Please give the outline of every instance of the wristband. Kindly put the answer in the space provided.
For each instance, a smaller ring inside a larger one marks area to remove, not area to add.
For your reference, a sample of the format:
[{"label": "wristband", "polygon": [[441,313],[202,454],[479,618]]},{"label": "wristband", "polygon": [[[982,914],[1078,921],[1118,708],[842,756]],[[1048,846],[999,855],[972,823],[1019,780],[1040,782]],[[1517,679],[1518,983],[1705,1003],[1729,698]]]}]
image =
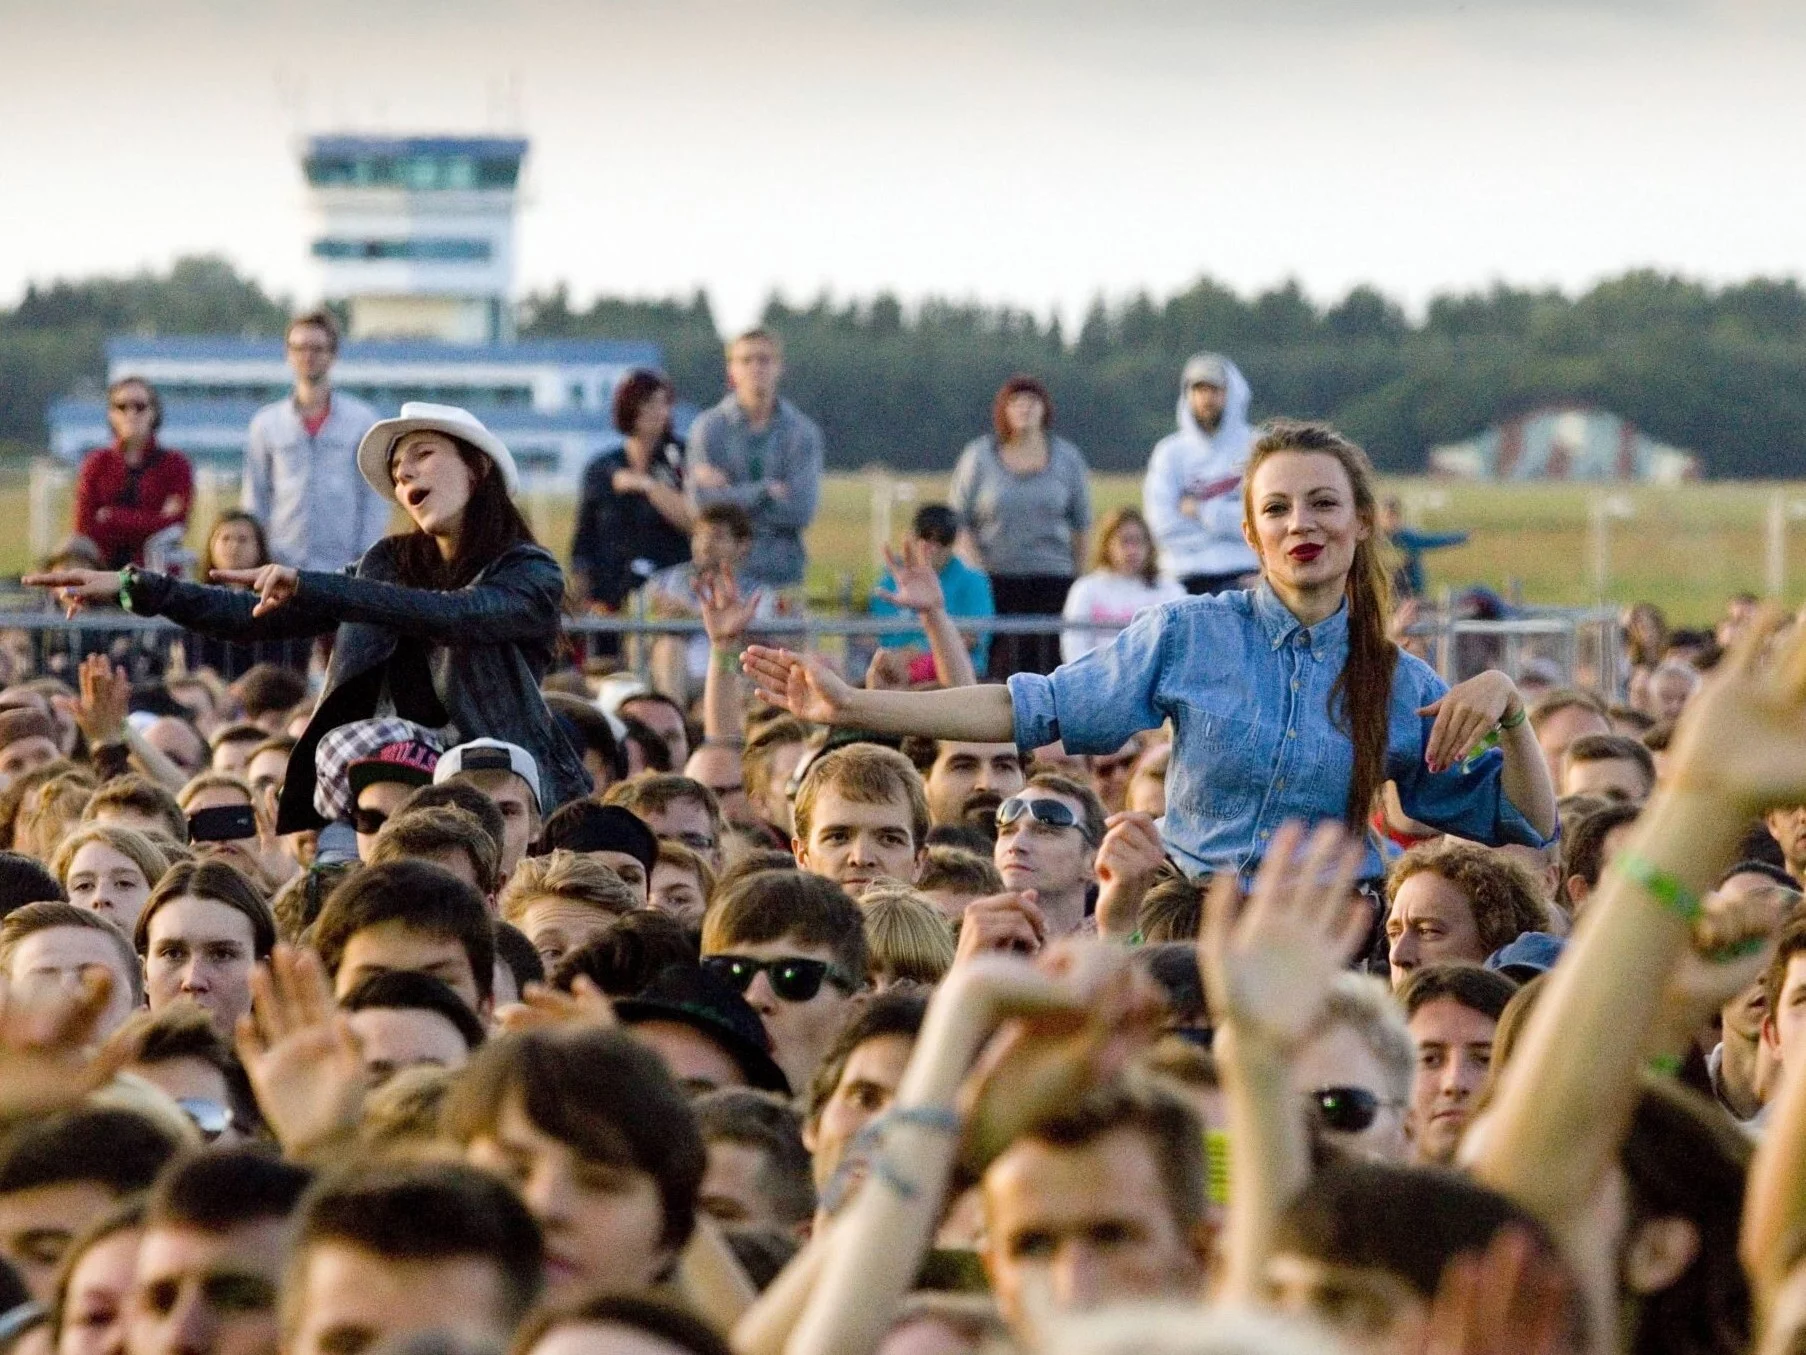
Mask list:
[{"label": "wristband", "polygon": [[120,571],[120,584],[118,599],[121,609],[129,613],[134,611],[132,594],[137,575],[136,566],[128,565]]},{"label": "wristband", "polygon": [[1528,719],[1527,707],[1521,705],[1515,716],[1508,715],[1500,720],[1497,727],[1502,730],[1511,730],[1521,727]]},{"label": "wristband", "polygon": [[1647,1064],[1650,1073],[1659,1077],[1674,1078],[1681,1072],[1682,1060],[1680,1056],[1671,1054],[1657,1054],[1650,1057]]},{"label": "wristband", "polygon": [[716,652],[715,661],[717,671],[724,674],[734,674],[739,672],[741,665],[741,657],[739,653],[725,647],[719,647]]},{"label": "wristband", "polygon": [[1637,853],[1624,851],[1612,862],[1612,868],[1629,882],[1635,884],[1682,919],[1690,923],[1698,919],[1703,913],[1703,899],[1676,877]]}]

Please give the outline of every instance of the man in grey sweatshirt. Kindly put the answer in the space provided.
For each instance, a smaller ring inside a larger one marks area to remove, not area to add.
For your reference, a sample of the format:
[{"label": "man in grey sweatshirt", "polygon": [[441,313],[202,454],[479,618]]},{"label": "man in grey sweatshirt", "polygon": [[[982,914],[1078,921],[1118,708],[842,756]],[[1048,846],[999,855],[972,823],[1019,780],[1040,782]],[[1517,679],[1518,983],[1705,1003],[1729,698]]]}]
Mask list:
[{"label": "man in grey sweatshirt", "polygon": [[699,504],[726,501],[741,505],[753,519],[754,537],[743,570],[744,576],[769,587],[790,587],[803,583],[806,560],[801,534],[813,520],[818,507],[824,454],[822,434],[816,424],[777,394],[783,371],[782,345],[775,335],[759,328],[738,335],[727,346],[727,375],[730,392],[720,403],[700,415],[690,429],[688,445],[688,480]]}]

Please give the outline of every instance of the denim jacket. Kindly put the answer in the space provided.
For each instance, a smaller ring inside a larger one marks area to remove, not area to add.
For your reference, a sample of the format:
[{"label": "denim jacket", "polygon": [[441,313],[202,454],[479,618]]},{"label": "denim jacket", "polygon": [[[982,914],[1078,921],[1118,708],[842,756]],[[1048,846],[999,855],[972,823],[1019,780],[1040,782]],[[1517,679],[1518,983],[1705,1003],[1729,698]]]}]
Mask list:
[{"label": "denim jacket", "polygon": [[322,826],[313,806],[314,754],[320,738],[333,727],[375,715],[385,698],[405,717],[433,727],[450,724],[461,739],[489,736],[516,744],[532,754],[540,770],[539,802],[543,814],[589,793],[592,784],[579,755],[552,716],[538,688],[556,653],[564,579],[555,558],[539,546],[519,544],[504,552],[467,587],[441,592],[398,585],[392,538],[385,538],[367,551],[354,574],[301,571],[294,596],[273,612],[253,619],[255,593],[186,583],[160,575],[138,574],[133,587],[133,611],[166,616],[199,633],[244,643],[337,632],[325,688],[289,763],[278,812],[278,832]]},{"label": "denim jacket", "polygon": [[[1303,627],[1264,583],[1254,590],[1182,599],[1143,612],[1116,639],[1049,675],[1015,674],[1009,680],[1016,743],[1025,751],[1060,739],[1069,753],[1112,753],[1136,732],[1173,721],[1174,749],[1169,768],[1163,838],[1176,863],[1192,874],[1231,869],[1249,875],[1282,822],[1344,819],[1353,760],[1352,739],[1329,715],[1329,695],[1347,657],[1347,606],[1311,628]],[[1423,756],[1432,719],[1416,713],[1448,690],[1438,675],[1419,659],[1400,653],[1392,689],[1386,771],[1397,784],[1404,813],[1436,828],[1486,844],[1547,844],[1502,792],[1503,756],[1497,749],[1436,775],[1428,771]],[[1370,840],[1362,876],[1375,879],[1384,872],[1379,850]]]}]

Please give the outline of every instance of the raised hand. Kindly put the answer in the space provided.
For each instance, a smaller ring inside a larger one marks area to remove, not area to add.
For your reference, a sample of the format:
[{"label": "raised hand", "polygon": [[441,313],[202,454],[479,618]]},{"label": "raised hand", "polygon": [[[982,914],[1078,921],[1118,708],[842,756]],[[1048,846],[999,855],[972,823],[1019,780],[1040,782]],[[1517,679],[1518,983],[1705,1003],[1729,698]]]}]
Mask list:
[{"label": "raised hand", "polygon": [[885,559],[895,584],[892,590],[874,589],[875,595],[902,609],[920,613],[945,609],[945,598],[938,576],[931,564],[927,544],[913,539],[906,546],[904,555],[899,557],[887,544],[884,549]]},{"label": "raised hand", "polygon": [[1353,895],[1351,887],[1364,855],[1363,845],[1334,822],[1324,822],[1305,840],[1302,826],[1288,822],[1277,831],[1255,879],[1253,891],[1237,916],[1235,876],[1218,875],[1207,896],[1199,945],[1200,967],[1214,1019],[1284,1049],[1293,1048],[1313,1031],[1333,981],[1365,936],[1369,925],[1367,911]]},{"label": "raised hand", "polygon": [[909,669],[910,665],[908,657],[899,649],[879,647],[873,654],[865,675],[865,687],[869,690],[907,690],[910,685]]},{"label": "raised hand", "polygon": [[1002,952],[1032,955],[1040,951],[1046,939],[1046,923],[1034,889],[977,898],[969,904],[961,917],[954,967],[972,963],[980,956]]},{"label": "raised hand", "polygon": [[1099,886],[1096,914],[1100,934],[1109,937],[1127,937],[1136,931],[1141,901],[1153,884],[1165,862],[1165,849],[1152,814],[1124,811],[1110,816],[1106,821],[1108,829],[1099,846],[1095,865]]},{"label": "raised hand", "polygon": [[788,650],[752,645],[746,648],[742,656],[743,672],[754,682],[760,698],[808,722],[834,724],[839,720],[855,690],[817,655],[798,655]]},{"label": "raised hand", "polygon": [[124,668],[115,668],[106,656],[94,653],[82,661],[79,671],[79,700],[71,704],[71,714],[92,747],[124,739],[132,683]]},{"label": "raised hand", "polygon": [[712,645],[727,646],[739,642],[744,636],[763,598],[763,590],[756,589],[748,596],[742,598],[733,569],[727,565],[697,577],[695,585],[705,631]]},{"label": "raised hand", "polygon": [[538,983],[529,983],[523,992],[522,1001],[499,1008],[495,1015],[496,1025],[511,1033],[536,1029],[585,1025],[612,1027],[618,1024],[612,1004],[606,994],[586,976],[578,975],[573,983],[571,992],[566,993]]},{"label": "raised hand", "polygon": [[355,1134],[370,1083],[360,1043],[345,1014],[337,1010],[322,963],[312,951],[279,945],[265,964],[251,973],[252,1010],[238,1020],[236,1048],[264,1116],[289,1157],[303,1156]]},{"label": "raised hand", "polygon": [[1497,1233],[1485,1251],[1458,1255],[1445,1264],[1416,1349],[1404,1351],[1399,1355],[1550,1355],[1569,1346],[1568,1315],[1576,1302],[1572,1283],[1559,1263],[1540,1254],[1536,1242],[1521,1228],[1511,1225]]},{"label": "raised hand", "polygon": [[116,1033],[114,1038],[96,1047],[95,1038],[112,996],[113,984],[109,974],[95,970],[83,973],[79,988],[60,987],[42,992],[18,992],[4,976],[0,976],[0,1122],[14,1122],[71,1105],[107,1081],[131,1057],[130,1033]]},{"label": "raised hand", "polygon": [[1425,762],[1431,772],[1441,772],[1467,758],[1478,743],[1522,702],[1509,675],[1490,669],[1453,686],[1438,700],[1418,710],[1418,715],[1434,715],[1434,723],[1425,744]]},{"label": "raised hand", "polygon": [[1780,641],[1771,663],[1762,662],[1770,640],[1784,623],[1778,611],[1767,607],[1736,641],[1688,703],[1679,722],[1669,755],[1670,783],[1676,792],[1722,797],[1728,809],[1753,817],[1768,809],[1806,804],[1806,625],[1796,624]]},{"label": "raised hand", "polygon": [[26,574],[22,580],[23,585],[56,590],[57,599],[64,607],[67,616],[72,617],[84,607],[109,604],[117,601],[122,581],[121,572],[75,569],[66,569]]},{"label": "raised hand", "polygon": [[261,616],[275,610],[293,597],[298,587],[298,573],[293,567],[277,564],[270,564],[254,569],[226,570],[213,570],[210,577],[213,582],[233,586],[247,587],[258,594],[258,601],[252,612],[253,617]]}]

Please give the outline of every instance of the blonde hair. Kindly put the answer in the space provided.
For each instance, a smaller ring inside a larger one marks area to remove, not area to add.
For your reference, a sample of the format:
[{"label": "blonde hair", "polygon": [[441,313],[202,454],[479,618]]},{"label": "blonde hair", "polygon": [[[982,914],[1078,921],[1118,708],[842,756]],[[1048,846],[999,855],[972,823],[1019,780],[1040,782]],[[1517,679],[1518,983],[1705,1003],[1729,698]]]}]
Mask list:
[{"label": "blonde hair", "polygon": [[74,825],[80,822],[82,813],[95,789],[95,782],[84,770],[62,772],[27,791],[22,798],[14,824],[14,850],[42,861],[50,857]]},{"label": "blonde hair", "polygon": [[133,861],[144,875],[147,886],[153,889],[173,862],[163,846],[149,835],[120,825],[90,823],[77,828],[62,840],[49,864],[50,871],[65,889],[74,857],[82,847],[92,842],[101,842]]},{"label": "blonde hair", "polygon": [[1121,506],[1105,516],[1097,531],[1092,550],[1091,566],[1093,570],[1108,571],[1112,569],[1108,558],[1109,546],[1115,535],[1126,525],[1140,526],[1147,544],[1147,558],[1138,576],[1147,586],[1152,587],[1157,581],[1159,572],[1157,550],[1152,532],[1142,512],[1131,506]]},{"label": "blonde hair", "polygon": [[588,854],[559,849],[542,856],[523,858],[502,890],[498,902],[501,915],[508,922],[518,924],[529,906],[539,899],[551,897],[587,904],[611,915],[622,915],[641,906],[637,894],[611,869]]},{"label": "blonde hair", "polygon": [[205,771],[190,779],[177,793],[177,803],[185,813],[193,799],[203,791],[215,789],[230,789],[243,794],[248,804],[256,806],[258,802],[257,797],[251,786],[241,777],[223,772]]},{"label": "blonde hair", "polygon": [[931,822],[923,778],[912,762],[895,750],[868,743],[851,743],[825,754],[808,766],[792,806],[795,838],[807,844],[816,801],[824,788],[831,788],[847,800],[858,804],[884,804],[901,800],[908,813],[913,848],[923,847]]},{"label": "blonde hair", "polygon": [[938,984],[952,966],[955,955],[953,935],[947,920],[935,905],[911,889],[881,886],[868,890],[859,902],[867,945],[867,970],[874,980],[908,980],[926,985]]}]

